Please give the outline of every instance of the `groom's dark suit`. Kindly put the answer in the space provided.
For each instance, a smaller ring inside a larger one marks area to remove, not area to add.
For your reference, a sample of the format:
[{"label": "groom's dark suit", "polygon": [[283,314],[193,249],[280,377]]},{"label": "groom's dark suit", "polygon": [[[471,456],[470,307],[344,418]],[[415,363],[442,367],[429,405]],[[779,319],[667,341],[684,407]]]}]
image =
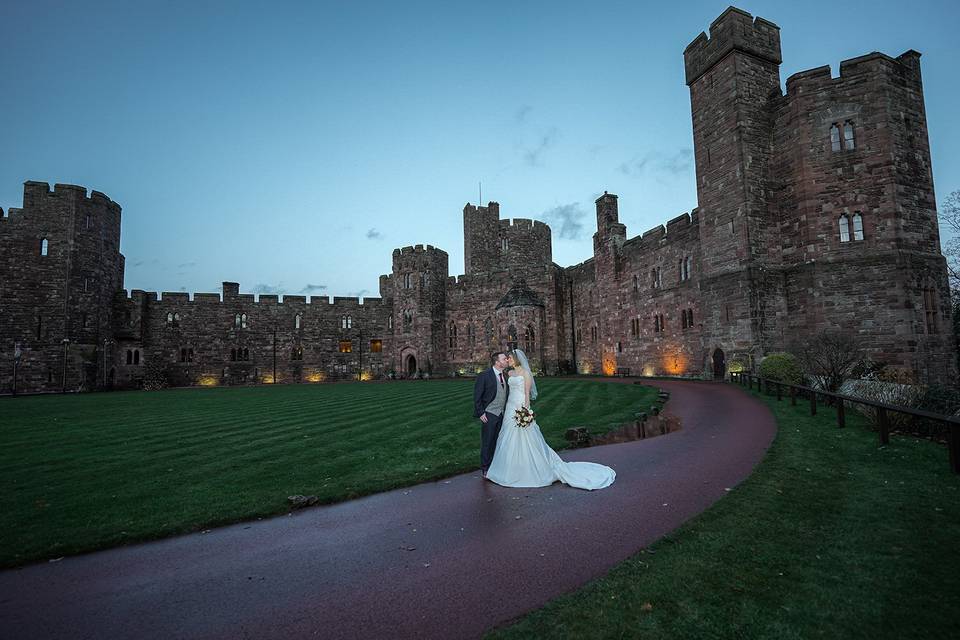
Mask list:
[{"label": "groom's dark suit", "polygon": [[475,381],[474,398],[475,409],[474,416],[478,419],[485,414],[487,418],[486,422],[481,422],[481,467],[485,473],[492,461],[503,418],[503,409],[498,416],[485,410],[496,399],[499,387],[503,391],[504,405],[509,391],[505,372],[498,373],[491,367],[479,375]]}]

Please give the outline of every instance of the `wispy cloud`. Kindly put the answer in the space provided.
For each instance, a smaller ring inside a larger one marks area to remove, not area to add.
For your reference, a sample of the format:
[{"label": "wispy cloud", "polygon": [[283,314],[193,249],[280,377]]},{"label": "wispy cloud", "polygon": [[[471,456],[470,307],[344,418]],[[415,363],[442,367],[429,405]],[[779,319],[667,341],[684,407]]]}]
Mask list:
[{"label": "wispy cloud", "polygon": [[177,264],[177,268],[186,268],[193,267],[197,266],[198,262],[186,262],[178,265]]},{"label": "wispy cloud", "polygon": [[552,127],[540,136],[537,143],[531,148],[524,149],[522,153],[523,158],[526,164],[530,166],[542,166],[543,157],[546,151],[553,147],[559,137],[559,131],[556,127]]},{"label": "wispy cloud", "polygon": [[515,114],[515,120],[517,124],[525,124],[531,111],[532,111],[532,106],[524,104],[520,106],[517,110]]},{"label": "wispy cloud", "polygon": [[374,228],[370,228],[365,235],[369,239],[377,239],[381,237],[381,233]]},{"label": "wispy cloud", "polygon": [[366,289],[362,289],[360,290],[355,292],[351,292],[347,294],[348,296],[353,297],[363,297],[367,296],[370,292],[370,291]]},{"label": "wispy cloud", "polygon": [[683,148],[673,154],[667,155],[657,151],[651,151],[641,156],[637,155],[628,161],[621,163],[616,169],[623,174],[630,176],[639,176],[648,171],[655,173],[677,175],[688,173],[692,167],[693,152],[691,148]]},{"label": "wispy cloud", "polygon": [[328,286],[319,284],[307,284],[298,292],[303,294],[326,290]]},{"label": "wispy cloud", "polygon": [[544,220],[554,228],[560,238],[565,239],[577,239],[581,238],[584,227],[584,222],[587,212],[581,208],[578,202],[566,204],[555,207],[544,212],[542,216]]},{"label": "wispy cloud", "polygon": [[143,260],[139,260],[135,262],[134,262],[132,266],[134,267],[138,267],[144,264],[146,262]]},{"label": "wispy cloud", "polygon": [[282,294],[286,292],[286,289],[282,283],[275,285],[260,283],[253,287],[252,292],[256,294]]}]

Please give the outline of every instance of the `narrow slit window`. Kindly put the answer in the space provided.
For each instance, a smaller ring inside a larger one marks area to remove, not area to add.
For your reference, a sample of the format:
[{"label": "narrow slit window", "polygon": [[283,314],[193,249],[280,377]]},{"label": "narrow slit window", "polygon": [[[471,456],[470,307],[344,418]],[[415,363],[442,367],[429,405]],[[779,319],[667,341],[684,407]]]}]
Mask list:
[{"label": "narrow slit window", "polygon": [[40,252],[41,256],[47,256],[49,248],[49,243],[47,239],[43,237],[40,244]]},{"label": "narrow slit window", "polygon": [[840,242],[845,243],[850,241],[849,222],[848,218],[846,214],[842,214],[839,219]]},{"label": "narrow slit window", "polygon": [[847,150],[851,150],[855,149],[854,131],[854,127],[852,122],[848,121],[844,124],[844,148]]},{"label": "narrow slit window", "polygon": [[830,134],[831,148],[833,152],[839,152],[841,148],[840,127],[836,124],[832,124],[830,130]]},{"label": "narrow slit window", "polygon": [[862,217],[859,212],[854,214],[853,219],[853,228],[854,240],[858,241],[862,241],[864,238]]}]

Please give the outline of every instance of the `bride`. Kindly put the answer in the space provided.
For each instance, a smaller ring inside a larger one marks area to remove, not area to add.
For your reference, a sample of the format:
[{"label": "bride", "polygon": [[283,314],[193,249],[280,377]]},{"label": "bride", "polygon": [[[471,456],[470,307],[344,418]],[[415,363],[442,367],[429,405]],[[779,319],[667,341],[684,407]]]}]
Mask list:
[{"label": "bride", "polygon": [[522,350],[516,349],[507,354],[509,366],[513,367],[508,376],[509,393],[503,415],[503,423],[498,437],[494,457],[485,477],[498,484],[510,487],[540,487],[547,486],[558,480],[573,487],[591,490],[606,488],[613,483],[616,475],[614,470],[603,465],[587,462],[564,462],[557,453],[548,446],[535,420],[526,427],[518,427],[515,418],[515,411],[522,406],[529,409],[531,400],[537,398],[537,389],[526,357]]}]

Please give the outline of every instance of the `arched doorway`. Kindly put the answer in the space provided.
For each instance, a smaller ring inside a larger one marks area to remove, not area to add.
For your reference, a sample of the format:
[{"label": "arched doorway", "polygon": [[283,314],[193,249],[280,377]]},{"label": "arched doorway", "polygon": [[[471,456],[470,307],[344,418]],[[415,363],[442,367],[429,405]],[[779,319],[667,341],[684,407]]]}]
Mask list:
[{"label": "arched doorway", "polygon": [[724,379],[726,371],[725,364],[725,356],[723,351],[718,347],[713,354],[713,369],[714,379]]},{"label": "arched doorway", "polygon": [[416,374],[417,370],[417,362],[415,357],[413,354],[409,354],[406,360],[405,369],[407,377],[412,377]]}]

